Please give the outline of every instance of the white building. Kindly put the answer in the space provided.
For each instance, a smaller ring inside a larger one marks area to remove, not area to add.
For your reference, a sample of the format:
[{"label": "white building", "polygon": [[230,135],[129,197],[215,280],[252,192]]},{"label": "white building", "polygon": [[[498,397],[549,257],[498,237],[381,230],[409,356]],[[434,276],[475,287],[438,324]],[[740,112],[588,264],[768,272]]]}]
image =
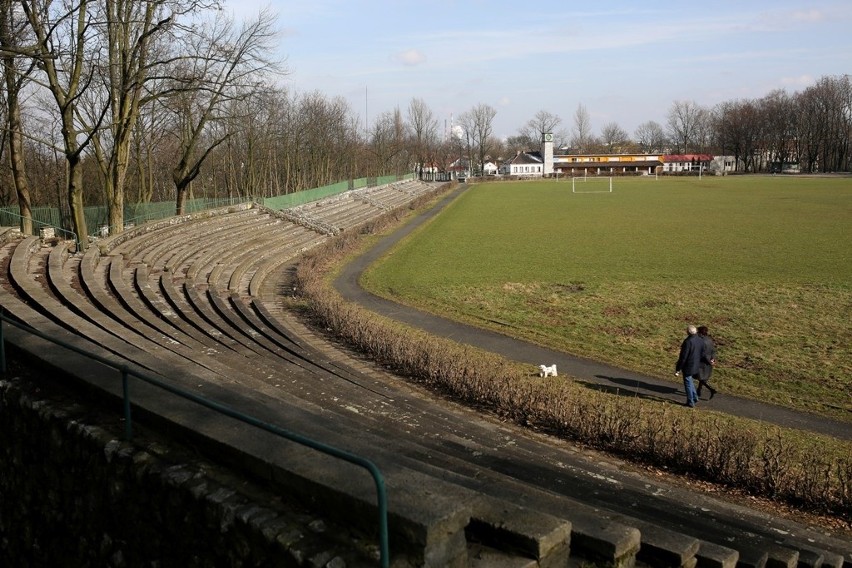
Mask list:
[{"label": "white building", "polygon": [[[545,165],[542,155],[538,152],[518,152],[514,157],[508,160],[504,161],[499,170],[501,174],[508,175],[526,177],[541,177],[544,175]],[[550,165],[552,169],[552,160]]]},{"label": "white building", "polygon": [[682,173],[693,172],[698,173],[702,171],[707,171],[711,161],[713,160],[713,156],[706,154],[681,154],[679,155],[667,155],[663,156],[663,173]]}]

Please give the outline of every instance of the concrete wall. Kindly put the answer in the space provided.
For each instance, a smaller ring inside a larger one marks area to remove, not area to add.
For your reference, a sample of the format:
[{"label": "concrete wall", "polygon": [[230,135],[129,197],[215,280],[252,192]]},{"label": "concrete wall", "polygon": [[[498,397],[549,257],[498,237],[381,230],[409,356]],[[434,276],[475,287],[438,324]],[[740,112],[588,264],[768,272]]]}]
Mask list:
[{"label": "concrete wall", "polygon": [[375,546],[310,514],[277,495],[198,458],[194,453],[138,435],[132,444],[121,441],[120,413],[102,415],[76,404],[60,390],[21,378],[0,379],[0,566],[330,566],[377,566]]}]

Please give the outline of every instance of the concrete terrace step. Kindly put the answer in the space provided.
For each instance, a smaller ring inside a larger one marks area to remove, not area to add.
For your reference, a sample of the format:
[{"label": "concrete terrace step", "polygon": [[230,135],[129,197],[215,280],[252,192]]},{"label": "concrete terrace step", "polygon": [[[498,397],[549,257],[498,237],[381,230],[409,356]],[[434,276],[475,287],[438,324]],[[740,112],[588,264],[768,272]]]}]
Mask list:
[{"label": "concrete terrace step", "polygon": [[[290,262],[298,255],[324,241],[327,237],[311,232],[305,232],[285,242],[279,241],[262,250],[256,250],[254,255],[243,255],[240,263],[231,273],[226,287],[230,292],[242,295],[250,295],[251,281],[258,273],[263,277],[276,267]],[[223,289],[221,283],[215,288]]]},{"label": "concrete terrace step", "polygon": [[183,263],[179,265],[172,265],[168,268],[174,274],[184,274],[187,279],[194,281],[206,280],[217,267],[231,267],[233,251],[241,251],[250,246],[250,243],[269,243],[273,238],[285,243],[304,234],[308,230],[287,222],[283,225],[252,226],[245,230],[235,239],[208,245],[206,250],[195,256],[182,255]]},{"label": "concrete terrace step", "polygon": [[94,245],[98,247],[103,255],[112,252],[130,257],[135,257],[143,251],[157,244],[162,235],[157,232],[175,230],[174,234],[204,232],[204,227],[209,223],[214,223],[220,215],[247,216],[257,215],[257,211],[249,203],[244,205],[232,206],[179,217],[173,217],[136,226],[121,233],[96,241]]},{"label": "concrete terrace step", "polygon": [[215,243],[222,242],[227,242],[235,238],[234,235],[247,228],[252,231],[264,219],[269,222],[273,222],[268,215],[262,215],[256,209],[235,214],[239,217],[222,218],[223,216],[205,220],[204,224],[180,231],[164,229],[157,236],[157,243],[138,252],[145,254],[128,255],[128,260],[148,265],[154,270],[168,270],[170,266],[176,263],[171,258],[180,251],[192,251],[198,248],[216,248]]},{"label": "concrete terrace step", "polygon": [[[34,274],[30,272],[29,264],[34,257],[41,257],[42,261],[35,261],[45,263],[48,252],[40,251],[34,254],[41,246],[38,238],[32,237],[21,242],[13,252],[9,273],[10,281],[23,299],[31,305],[38,306],[40,311],[62,327],[93,342],[102,346],[115,355],[135,361],[146,369],[153,370],[151,358],[148,351],[131,342],[125,341],[121,332],[117,334],[106,330],[103,326],[110,327],[102,317],[98,318],[101,325],[92,322],[67,306],[50,292],[43,283],[48,278],[44,271]],[[146,345],[158,353],[163,351],[154,343]]]},{"label": "concrete terrace step", "polygon": [[120,277],[123,262],[120,257],[106,257],[94,268],[93,263],[93,255],[84,255],[79,267],[81,285],[91,303],[103,312],[126,325],[136,332],[147,336],[150,332],[158,334],[161,339],[169,338],[172,342],[164,341],[162,343],[181,344],[190,349],[201,349],[204,345],[193,337],[182,333],[181,330],[169,324],[167,319],[148,310],[138,296],[130,291]]},{"label": "concrete terrace step", "polygon": [[232,247],[226,251],[228,262],[217,264],[207,275],[207,284],[213,290],[220,292],[231,290],[232,281],[235,288],[237,287],[242,275],[267,254],[273,255],[288,247],[273,233],[259,233],[250,240],[242,242],[239,247]]},{"label": "concrete terrace step", "polygon": [[[253,356],[257,354],[222,331],[202,313],[196,310],[193,304],[189,301],[188,292],[182,279],[178,281],[172,278],[148,277],[148,282],[152,288],[157,289],[166,303],[185,321],[201,333],[206,335],[225,348],[242,354],[246,356]],[[142,277],[142,269],[138,269],[137,274],[137,280]]]},{"label": "concrete terrace step", "polygon": [[[155,355],[164,365],[189,367],[196,365],[223,378],[231,374],[233,368],[222,365],[220,360],[215,358],[197,358],[197,352],[205,347],[149,312],[134,294],[120,286],[118,298],[113,297],[103,287],[103,283],[94,282],[94,274],[89,275],[89,279],[81,278],[82,288],[87,294],[77,293],[70,285],[62,270],[60,247],[55,247],[51,255],[49,278],[65,304],[74,306],[80,315],[109,332],[147,353]],[[110,272],[115,272],[120,260],[116,259],[110,265]]]},{"label": "concrete terrace step", "polygon": [[152,272],[161,272],[180,273],[185,272],[187,265],[199,257],[216,257],[218,249],[218,245],[222,242],[233,242],[240,238],[250,238],[257,224],[257,219],[253,217],[246,217],[244,221],[226,225],[220,228],[218,232],[204,236],[197,235],[195,239],[192,239],[192,243],[185,241],[176,243],[173,254],[164,259],[158,259],[154,262],[146,262]]},{"label": "concrete terrace step", "polygon": [[178,272],[188,259],[213,258],[220,254],[221,243],[233,242],[240,238],[250,238],[258,229],[259,223],[267,222],[274,225],[275,221],[266,217],[254,217],[243,217],[242,221],[238,220],[232,225],[220,218],[210,221],[202,231],[187,234],[181,233],[172,237],[166,232],[160,234],[161,239],[166,245],[150,249],[142,256],[126,256],[127,263],[135,265],[146,265],[151,272]]}]

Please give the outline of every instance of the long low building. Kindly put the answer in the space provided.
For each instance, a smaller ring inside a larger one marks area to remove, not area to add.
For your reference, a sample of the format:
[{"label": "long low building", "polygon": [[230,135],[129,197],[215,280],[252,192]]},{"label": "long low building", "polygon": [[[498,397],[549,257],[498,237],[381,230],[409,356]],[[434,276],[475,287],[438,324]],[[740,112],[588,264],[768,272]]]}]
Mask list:
[{"label": "long low building", "polygon": [[733,156],[715,156],[703,153],[681,154],[646,154],[642,153],[626,154],[556,154],[551,135],[544,134],[540,150],[518,152],[512,157],[503,161],[499,168],[499,174],[521,177],[533,177],[603,175],[639,175],[697,173],[705,172],[715,174],[735,171],[735,160]]},{"label": "long low building", "polygon": [[595,175],[610,173],[614,174],[639,173],[654,174],[664,165],[664,156],[660,155],[640,154],[588,154],[586,155],[553,155],[553,173],[558,174],[573,175],[590,173]]}]

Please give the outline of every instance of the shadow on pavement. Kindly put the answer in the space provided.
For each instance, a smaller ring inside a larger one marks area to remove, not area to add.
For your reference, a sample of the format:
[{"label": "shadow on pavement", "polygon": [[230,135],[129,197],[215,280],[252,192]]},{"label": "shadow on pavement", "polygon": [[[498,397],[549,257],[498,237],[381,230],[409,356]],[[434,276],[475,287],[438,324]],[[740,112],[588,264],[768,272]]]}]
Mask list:
[{"label": "shadow on pavement", "polygon": [[659,402],[672,403],[678,402],[668,395],[677,395],[679,391],[676,388],[650,384],[635,380],[611,377],[600,375],[595,375],[596,378],[605,381],[610,381],[612,384],[587,380],[575,380],[575,383],[590,389],[618,396]]}]

